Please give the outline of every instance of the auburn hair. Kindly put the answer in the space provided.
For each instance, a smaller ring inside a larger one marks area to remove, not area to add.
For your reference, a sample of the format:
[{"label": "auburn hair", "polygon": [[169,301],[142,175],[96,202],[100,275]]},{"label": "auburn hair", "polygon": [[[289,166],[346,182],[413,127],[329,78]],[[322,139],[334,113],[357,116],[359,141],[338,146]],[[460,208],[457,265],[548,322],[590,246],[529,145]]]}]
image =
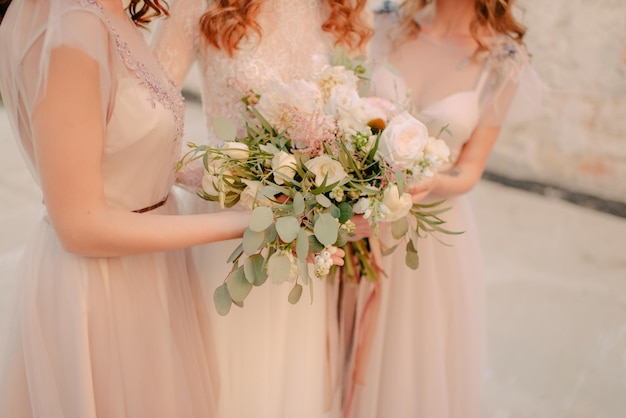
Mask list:
[{"label": "auburn hair", "polygon": [[[263,4],[263,0],[217,0],[212,5],[200,18],[200,32],[208,44],[218,49],[225,50],[231,57],[238,48],[241,41],[249,35],[251,31],[262,37],[262,30],[257,21],[258,14]],[[319,0],[321,5],[324,1],[330,10],[330,15],[322,25],[322,29],[335,37],[335,43],[353,50],[361,49],[373,35],[373,29],[361,19],[362,12],[366,7],[366,0]]]},{"label": "auburn hair", "polygon": [[[527,29],[515,19],[512,12],[514,0],[475,0],[474,17],[470,25],[470,33],[478,45],[476,54],[489,49],[482,36],[485,30],[499,34],[504,34],[521,44]],[[419,25],[414,19],[415,14],[426,6],[431,1],[421,0],[406,0],[398,7],[399,22],[398,33],[405,38],[412,38],[416,37],[421,29]]]}]

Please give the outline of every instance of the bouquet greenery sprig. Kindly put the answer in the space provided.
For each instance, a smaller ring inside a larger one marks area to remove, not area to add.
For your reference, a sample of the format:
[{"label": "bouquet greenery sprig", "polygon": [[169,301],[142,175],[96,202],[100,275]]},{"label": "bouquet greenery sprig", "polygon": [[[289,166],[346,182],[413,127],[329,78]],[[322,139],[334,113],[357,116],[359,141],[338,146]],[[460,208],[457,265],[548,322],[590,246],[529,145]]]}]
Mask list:
[{"label": "bouquet greenery sprig", "polygon": [[[216,202],[226,208],[238,205],[252,210],[250,223],[240,244],[227,261],[234,265],[225,282],[214,291],[214,303],[222,316],[228,313],[233,303],[241,307],[254,286],[261,286],[268,280],[274,284],[291,283],[292,289],[288,297],[289,302],[298,303],[305,285],[311,285],[311,279],[327,277],[332,267],[331,257],[338,246],[347,251],[345,278],[355,280],[361,277],[376,280],[380,271],[372,261],[368,240],[348,242],[355,226],[351,219],[360,213],[376,231],[379,222],[391,222],[392,236],[405,243],[407,265],[417,269],[417,239],[431,232],[452,233],[444,228],[438,204],[414,205],[406,188],[430,175],[448,159],[449,149],[443,140],[429,136],[426,127],[407,112],[401,112],[393,103],[377,98],[363,97],[358,93],[367,70],[359,64],[330,66],[313,81],[295,80],[290,83],[276,82],[259,95],[252,91],[244,100],[247,111],[246,133],[238,136],[232,123],[224,119],[214,120],[214,132],[225,141],[222,147],[190,144],[191,149],[180,164],[201,158],[205,171],[199,197]],[[309,274],[309,264],[313,264],[313,278]]]}]

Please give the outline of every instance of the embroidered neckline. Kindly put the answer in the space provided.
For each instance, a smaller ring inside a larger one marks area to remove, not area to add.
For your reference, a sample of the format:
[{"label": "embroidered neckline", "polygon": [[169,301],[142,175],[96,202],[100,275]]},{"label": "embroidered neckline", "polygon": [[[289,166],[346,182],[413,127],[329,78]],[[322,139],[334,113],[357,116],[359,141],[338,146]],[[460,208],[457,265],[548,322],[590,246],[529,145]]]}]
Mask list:
[{"label": "embroidered neckline", "polygon": [[134,73],[142,86],[146,87],[150,94],[149,99],[153,108],[159,103],[166,109],[171,111],[174,117],[176,125],[176,141],[181,141],[184,133],[184,116],[185,112],[184,99],[176,86],[169,78],[166,85],[142,62],[133,57],[130,49],[128,45],[119,35],[115,27],[105,14],[103,6],[96,0],[81,0],[82,5],[90,5],[98,8],[103,19],[109,27],[115,41],[117,52],[127,68]]}]

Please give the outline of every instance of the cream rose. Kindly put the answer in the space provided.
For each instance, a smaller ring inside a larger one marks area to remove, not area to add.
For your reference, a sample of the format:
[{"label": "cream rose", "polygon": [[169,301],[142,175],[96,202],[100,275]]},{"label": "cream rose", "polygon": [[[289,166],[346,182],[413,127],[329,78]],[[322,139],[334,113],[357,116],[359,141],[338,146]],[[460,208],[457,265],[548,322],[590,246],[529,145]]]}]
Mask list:
[{"label": "cream rose", "polygon": [[217,180],[216,176],[212,175],[211,173],[205,172],[205,173],[202,178],[202,188],[206,193],[211,195],[216,196],[218,195],[218,191],[215,187],[215,184]]},{"label": "cream rose", "polygon": [[293,155],[281,150],[273,157],[271,164],[272,169],[274,173],[274,182],[280,185],[284,184],[286,179],[293,179],[293,175],[295,174],[296,160]]},{"label": "cream rose", "polygon": [[315,176],[315,183],[318,187],[323,183],[325,178],[327,178],[326,185],[334,184],[347,177],[347,174],[344,170],[342,165],[337,161],[325,155],[323,155],[307,161],[305,165]]},{"label": "cream rose", "polygon": [[424,152],[426,156],[436,168],[442,164],[448,161],[450,156],[450,150],[448,146],[444,140],[435,138],[433,137],[429,137],[426,144]]},{"label": "cream rose", "polygon": [[231,141],[229,142],[225,142],[222,148],[222,151],[231,158],[236,159],[246,159],[249,155],[249,149],[247,145],[243,143]]},{"label": "cream rose", "polygon": [[247,185],[245,189],[241,192],[240,197],[239,204],[248,209],[253,209],[255,201],[258,206],[271,206],[272,202],[268,198],[268,197],[261,193],[262,182],[244,179],[242,181]]},{"label": "cream rose", "polygon": [[381,135],[379,143],[378,155],[390,164],[399,164],[406,168],[411,168],[419,163],[424,158],[424,149],[427,143],[429,136],[426,126],[407,112],[405,112],[391,119],[391,120]]},{"label": "cream rose", "polygon": [[387,211],[386,210],[381,221],[386,222],[393,222],[407,215],[412,206],[412,196],[408,193],[403,193],[401,197],[397,185],[393,184],[388,187],[384,190],[382,203],[386,207]]}]

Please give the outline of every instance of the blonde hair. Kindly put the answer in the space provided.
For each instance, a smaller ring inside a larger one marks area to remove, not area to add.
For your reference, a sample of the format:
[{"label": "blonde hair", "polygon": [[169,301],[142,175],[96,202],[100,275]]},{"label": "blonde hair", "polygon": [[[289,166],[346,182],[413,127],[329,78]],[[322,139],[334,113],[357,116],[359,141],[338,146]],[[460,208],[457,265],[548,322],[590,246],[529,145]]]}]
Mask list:
[{"label": "blonde hair", "polygon": [[[481,52],[488,50],[488,47],[481,38],[481,32],[485,29],[496,33],[505,35],[521,44],[527,29],[514,18],[512,11],[514,0],[476,0],[474,17],[470,25],[470,33],[478,45],[475,55]],[[414,15],[426,6],[431,1],[421,0],[406,0],[398,7],[399,23],[398,32],[401,38],[407,39],[416,37],[421,29],[418,23],[413,19]]]},{"label": "blonde hair", "polygon": [[[238,48],[240,42],[249,35],[249,30],[262,37],[262,29],[256,20],[264,0],[218,0],[199,18],[200,30],[203,37],[209,44],[218,49],[224,49],[231,57]],[[330,14],[327,20],[322,24],[322,29],[335,37],[335,43],[346,47],[351,50],[362,49],[374,32],[361,18],[367,0],[320,0],[320,4],[326,2],[330,10]]]}]

